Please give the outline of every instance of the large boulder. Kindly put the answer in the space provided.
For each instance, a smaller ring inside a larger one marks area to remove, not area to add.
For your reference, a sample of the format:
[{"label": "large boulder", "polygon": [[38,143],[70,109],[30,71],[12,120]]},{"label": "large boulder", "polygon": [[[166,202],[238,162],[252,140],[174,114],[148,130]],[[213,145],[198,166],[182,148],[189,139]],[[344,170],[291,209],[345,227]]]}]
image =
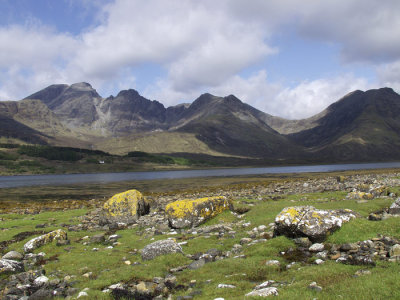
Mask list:
[{"label": "large boulder", "polygon": [[173,240],[162,240],[154,242],[144,247],[141,251],[141,255],[143,260],[149,260],[153,259],[158,256],[173,253],[182,253],[182,249],[180,245]]},{"label": "large boulder", "polygon": [[192,200],[187,199],[185,200],[181,200],[170,203],[166,206],[165,211],[168,217],[169,225],[173,228],[181,228],[194,227],[199,225],[209,219],[219,214],[224,211],[232,208],[232,202],[221,195],[217,197],[211,197],[203,198]]},{"label": "large boulder", "polygon": [[139,191],[133,189],[115,195],[105,202],[103,206],[103,210],[101,215],[100,222],[103,224],[118,222],[128,223],[129,224],[137,220],[141,216],[149,213],[150,209],[150,205],[146,202],[143,196]]},{"label": "large boulder", "polygon": [[334,210],[323,210],[317,209],[311,206],[297,206],[293,207],[288,207],[283,209],[275,218],[275,235],[284,235],[292,238],[303,237],[308,237],[313,242],[320,242],[325,240],[328,235],[341,227],[343,223],[350,221],[350,220],[359,216],[358,214],[348,209]]},{"label": "large boulder", "polygon": [[54,240],[59,241],[63,241],[68,239],[67,234],[64,230],[60,229],[53,231],[43,235],[37,237],[32,239],[25,244],[24,247],[24,253],[31,252],[36,249],[43,245],[47,244],[53,241]]}]

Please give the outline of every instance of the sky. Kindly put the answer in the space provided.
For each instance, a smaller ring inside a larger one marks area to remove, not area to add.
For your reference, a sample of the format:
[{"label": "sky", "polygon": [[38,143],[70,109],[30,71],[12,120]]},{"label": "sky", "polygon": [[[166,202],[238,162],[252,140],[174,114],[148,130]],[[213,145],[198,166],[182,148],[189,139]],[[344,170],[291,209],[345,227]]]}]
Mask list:
[{"label": "sky", "polygon": [[306,118],[318,113],[353,90],[363,90],[382,87],[390,87],[400,93],[400,1],[394,0],[192,0],[0,0],[0,100],[19,100],[52,84],[89,82],[103,98],[117,94],[120,90],[132,88],[148,99],[157,100],[167,106],[191,102],[205,92],[220,96],[234,95],[243,101],[269,114],[291,119]]}]

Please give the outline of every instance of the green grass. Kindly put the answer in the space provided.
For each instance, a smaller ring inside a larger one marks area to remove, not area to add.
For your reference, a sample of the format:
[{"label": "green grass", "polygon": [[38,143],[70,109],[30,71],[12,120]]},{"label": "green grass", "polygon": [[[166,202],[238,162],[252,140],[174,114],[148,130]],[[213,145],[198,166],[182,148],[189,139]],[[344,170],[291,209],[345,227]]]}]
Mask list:
[{"label": "green grass", "polygon": [[[393,299],[400,298],[400,291],[396,288],[400,279],[399,265],[395,263],[378,262],[376,267],[351,266],[329,261],[321,265],[310,265],[300,264],[286,271],[286,266],[290,263],[279,253],[295,246],[292,240],[282,236],[258,244],[243,246],[243,253],[247,258],[229,258],[208,264],[197,270],[185,270],[176,274],[179,283],[189,284],[191,280],[197,280],[193,290],[201,290],[202,294],[193,299],[213,299],[219,297],[227,299],[241,299],[258,284],[267,280],[274,280],[285,284],[278,288],[279,296],[275,299]],[[110,299],[108,295],[101,293],[102,289],[116,283],[149,280],[157,276],[164,277],[169,273],[169,269],[188,264],[192,261],[184,255],[180,254],[165,255],[149,261],[142,261],[139,250],[151,242],[169,237],[158,235],[151,239],[139,233],[144,229],[136,228],[116,231],[122,237],[118,240],[121,244],[111,249],[107,249],[107,245],[99,244],[84,245],[80,239],[87,235],[91,236],[100,232],[72,231],[67,233],[71,242],[69,253],[64,250],[66,246],[58,247],[53,243],[39,248],[35,252],[46,252],[46,258],[55,257],[45,265],[46,275],[50,278],[63,278],[67,275],[71,276],[77,289],[90,288],[89,294],[92,299]],[[251,208],[241,219],[252,224],[248,227],[231,225],[236,232],[235,237],[211,235],[207,238],[199,235],[179,234],[174,236],[178,242],[187,241],[182,247],[185,254],[193,254],[215,248],[226,252],[242,238],[247,236],[246,232],[259,225],[268,225],[284,207],[298,205],[311,205],[323,209],[349,208],[361,214],[362,218],[349,222],[329,237],[327,243],[348,243],[372,238],[380,234],[400,238],[400,218],[393,218],[378,222],[366,220],[369,213],[389,206],[393,199],[386,198],[370,200],[366,203],[358,203],[354,200],[347,200],[342,192],[317,193],[290,195],[276,201],[269,199],[260,200],[249,198],[238,199],[234,204]],[[34,226],[50,222],[50,226],[40,230],[50,231],[59,228],[61,223],[75,224],[79,222],[78,217],[87,213],[85,209],[54,212],[46,212],[35,215],[0,214],[3,219],[0,227],[7,230],[1,230],[0,242],[11,238],[20,232],[36,230]],[[238,220],[231,212],[227,211],[202,225],[206,226],[221,223],[230,224]],[[322,292],[316,292],[306,288],[314,280],[323,288]],[[21,250],[24,243],[32,237],[10,245],[8,250]],[[357,277],[353,276],[358,269],[370,269],[373,274]],[[281,267],[266,266],[265,261],[275,259],[281,261]],[[219,283],[232,284],[236,286],[234,290],[216,288]],[[81,276],[88,272],[93,272],[93,278],[89,279]],[[175,296],[189,294],[188,290],[176,292]],[[125,265],[124,260],[132,261],[132,265]],[[100,249],[96,252],[91,249],[95,247]],[[133,265],[136,261],[141,264]]]}]

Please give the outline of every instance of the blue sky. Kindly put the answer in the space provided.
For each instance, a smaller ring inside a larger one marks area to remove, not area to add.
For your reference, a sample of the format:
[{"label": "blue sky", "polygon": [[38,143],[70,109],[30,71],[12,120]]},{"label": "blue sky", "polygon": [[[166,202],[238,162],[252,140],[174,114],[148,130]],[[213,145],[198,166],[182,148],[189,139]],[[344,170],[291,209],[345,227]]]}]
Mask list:
[{"label": "blue sky", "polygon": [[394,0],[307,0],[222,0],[218,1],[204,0],[147,0],[0,0],[0,100],[18,100],[51,84],[62,83],[88,82],[104,97],[117,94],[121,89],[133,88],[149,99],[155,99],[167,106],[192,101],[205,91],[220,96],[233,94],[264,112],[288,118],[304,118],[319,112],[351,91],[389,86],[400,92],[400,1]]}]

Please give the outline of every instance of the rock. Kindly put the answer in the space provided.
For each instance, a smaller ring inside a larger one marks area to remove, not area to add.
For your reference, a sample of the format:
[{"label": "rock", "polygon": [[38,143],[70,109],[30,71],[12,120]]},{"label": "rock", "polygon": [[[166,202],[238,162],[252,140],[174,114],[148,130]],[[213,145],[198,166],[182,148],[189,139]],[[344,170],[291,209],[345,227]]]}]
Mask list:
[{"label": "rock", "polygon": [[320,265],[324,263],[325,261],[321,259],[316,259],[315,262],[315,264]]},{"label": "rock", "polygon": [[290,237],[308,237],[313,242],[321,242],[325,240],[327,236],[342,226],[343,223],[357,217],[358,214],[348,209],[336,210],[320,210],[310,206],[297,206],[293,207],[288,207],[283,209],[275,218],[275,228],[274,235],[284,235]]},{"label": "rock", "polygon": [[278,267],[280,266],[280,262],[277,260],[269,260],[267,261],[266,261],[265,265],[270,266],[278,266]]},{"label": "rock", "polygon": [[354,250],[358,250],[358,245],[355,243],[346,243],[348,244],[344,244],[340,246],[340,250],[343,251],[347,252],[350,251]]},{"label": "rock", "polygon": [[38,300],[49,299],[53,298],[53,294],[51,290],[44,289],[40,289],[35,292],[29,297],[29,300]]},{"label": "rock", "polygon": [[274,284],[275,284],[275,281],[273,280],[269,280],[267,281],[266,281],[256,286],[253,290],[258,290],[263,289],[269,287]]},{"label": "rock", "polygon": [[322,291],[322,287],[318,286],[316,282],[312,282],[308,287],[310,289],[315,291],[320,292]]},{"label": "rock", "polygon": [[204,266],[205,264],[205,259],[201,258],[201,259],[193,261],[193,262],[189,264],[188,269],[189,269],[193,270],[198,269]]},{"label": "rock", "polygon": [[374,195],[368,192],[352,192],[348,194],[346,198],[351,199],[359,199],[370,200],[374,198]]},{"label": "rock", "polygon": [[11,260],[16,260],[18,261],[23,259],[23,255],[20,253],[16,251],[9,251],[9,252],[5,254],[5,255],[1,258]]},{"label": "rock", "polygon": [[149,260],[153,259],[158,256],[166,254],[175,253],[182,253],[182,249],[181,246],[174,241],[172,240],[161,240],[150,244],[144,247],[141,251],[141,255],[143,260]]},{"label": "rock", "polygon": [[314,243],[316,244],[312,244],[309,248],[309,251],[312,252],[319,252],[323,251],[325,247],[324,244],[318,243]]},{"label": "rock", "polygon": [[64,230],[60,229],[59,229],[43,235],[42,235],[32,239],[25,244],[24,247],[24,252],[31,252],[36,249],[43,245],[47,244],[53,241],[54,240],[58,241],[59,240],[67,240],[67,234]]},{"label": "rock", "polygon": [[389,252],[390,257],[400,257],[400,245],[398,244],[393,245],[390,249]]},{"label": "rock", "polygon": [[278,289],[274,287],[268,287],[266,288],[255,290],[251,292],[246,294],[245,296],[248,297],[253,297],[257,296],[262,297],[274,296],[278,296]]},{"label": "rock", "polygon": [[152,299],[154,295],[156,286],[156,284],[151,282],[147,282],[141,281],[136,286],[135,299]]},{"label": "rock", "polygon": [[400,213],[400,197],[396,199],[389,208],[389,214],[395,215],[399,215]]},{"label": "rock", "polygon": [[169,224],[172,228],[185,228],[198,226],[198,225],[228,209],[232,209],[232,202],[221,195],[216,197],[211,197],[203,198],[192,200],[181,200],[170,203],[166,206],[165,211],[168,218]]},{"label": "rock", "polygon": [[227,288],[232,289],[236,288],[236,286],[228,284],[218,284],[217,288]]},{"label": "rock", "polygon": [[88,295],[86,291],[83,291],[79,292],[78,296],[77,297],[77,298],[88,297]]},{"label": "rock", "polygon": [[150,206],[139,191],[133,189],[115,195],[103,204],[103,209],[100,215],[100,224],[103,225],[118,222],[122,222],[130,224],[137,220],[141,216],[148,214],[150,210]]},{"label": "rock", "polygon": [[250,244],[248,243],[252,242],[252,238],[242,238],[239,243],[240,243],[240,245]]},{"label": "rock", "polygon": [[7,273],[11,273],[22,272],[24,271],[24,267],[23,263],[14,260],[6,259],[2,258],[1,260],[0,258],[0,274]]},{"label": "rock", "polygon": [[91,243],[103,243],[105,240],[105,234],[103,233],[99,234],[98,234],[91,237],[90,240]]},{"label": "rock", "polygon": [[43,275],[38,277],[33,281],[33,283],[34,285],[40,287],[44,285],[49,282],[49,278]]},{"label": "rock", "polygon": [[354,276],[357,277],[366,275],[370,275],[372,274],[370,270],[358,270],[355,274]]},{"label": "rock", "polygon": [[368,220],[373,221],[381,221],[383,218],[382,214],[370,213],[368,217]]},{"label": "rock", "polygon": [[297,245],[304,248],[309,248],[312,244],[312,242],[306,237],[299,237],[301,238],[296,238],[293,240],[295,243]]}]

